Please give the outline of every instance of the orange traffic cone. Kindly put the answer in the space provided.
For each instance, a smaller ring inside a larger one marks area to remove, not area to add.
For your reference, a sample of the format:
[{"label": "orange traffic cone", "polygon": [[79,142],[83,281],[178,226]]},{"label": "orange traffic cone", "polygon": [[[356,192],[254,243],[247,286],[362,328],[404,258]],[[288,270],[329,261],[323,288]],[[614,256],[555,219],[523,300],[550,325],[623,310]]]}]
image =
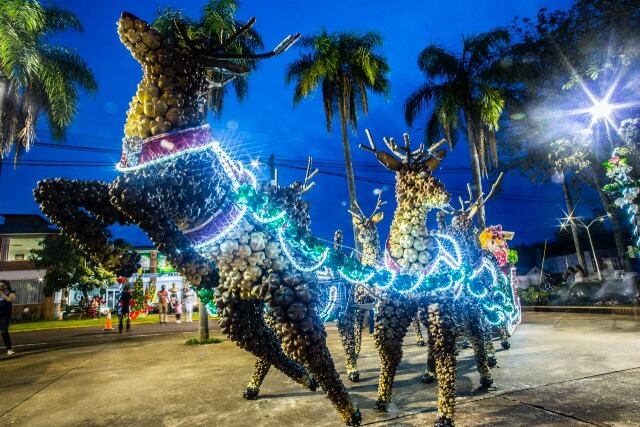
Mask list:
[{"label": "orange traffic cone", "polygon": [[111,331],[113,330],[111,314],[111,311],[109,311],[107,316],[105,326],[103,330],[104,331]]}]

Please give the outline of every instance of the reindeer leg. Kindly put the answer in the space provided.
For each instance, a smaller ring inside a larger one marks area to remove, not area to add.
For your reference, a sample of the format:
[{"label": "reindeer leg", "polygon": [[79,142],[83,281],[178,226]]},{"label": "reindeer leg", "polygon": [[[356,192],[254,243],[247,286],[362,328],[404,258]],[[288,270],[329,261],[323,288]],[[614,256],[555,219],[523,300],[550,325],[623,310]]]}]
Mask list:
[{"label": "reindeer leg", "polygon": [[429,307],[429,326],[434,342],[434,346],[436,370],[439,390],[438,395],[438,414],[434,426],[439,427],[448,427],[454,425],[455,403],[455,391],[456,359],[454,353],[455,352],[456,330],[452,314],[449,309],[440,304],[431,304]]},{"label": "reindeer leg", "polygon": [[374,334],[374,340],[380,356],[380,372],[379,383],[375,408],[385,412],[391,400],[393,383],[397,368],[402,358],[402,343],[409,325],[416,312],[417,308],[412,302],[395,294],[392,298],[387,298],[378,302],[376,308],[376,328]]},{"label": "reindeer leg", "polygon": [[322,321],[316,311],[314,295],[316,295],[315,286],[318,286],[310,276],[290,272],[282,274],[273,272],[262,281],[268,288],[268,295],[264,298],[270,303],[277,321],[280,335],[283,341],[283,345],[287,353],[303,364],[314,376],[322,387],[343,420],[348,425],[360,425],[361,415],[359,410],[352,401],[336,370],[333,360],[326,344],[326,332]]},{"label": "reindeer leg", "polygon": [[418,346],[424,346],[425,344],[424,338],[421,330],[420,323],[420,319],[419,315],[417,315],[412,319],[411,324],[414,330],[416,337],[416,342]]},{"label": "reindeer leg", "polygon": [[[359,354],[361,349],[362,337],[362,332],[364,324],[364,319],[367,311],[362,309],[357,309],[355,312],[354,326],[355,346],[356,358]],[[357,286],[355,292],[355,302],[358,304],[363,304],[372,302],[370,296],[366,294],[364,290],[361,286]]]},{"label": "reindeer leg", "polygon": [[511,345],[509,341],[510,336],[505,326],[500,326],[499,331],[501,342],[501,347],[504,351],[509,349]]},{"label": "reindeer leg", "polygon": [[483,314],[478,306],[474,304],[470,304],[466,306],[465,315],[465,321],[469,336],[475,355],[477,369],[480,375],[480,389],[486,390],[492,385],[493,381],[490,370],[489,363],[489,351],[487,351],[488,344],[492,345],[491,339],[487,340],[486,328],[482,319]]},{"label": "reindeer leg", "polygon": [[97,181],[82,181],[63,179],[47,179],[38,182],[34,195],[36,201],[40,203],[42,211],[90,258],[108,270],[120,276],[129,277],[133,275],[139,267],[139,256],[135,251],[119,247],[109,241],[111,234],[106,227],[116,222],[127,224],[129,219],[109,202],[109,184]]},{"label": "reindeer leg", "polygon": [[424,373],[422,377],[422,382],[426,384],[430,384],[436,381],[436,372],[435,351],[434,349],[435,343],[434,337],[429,326],[428,312],[421,307],[418,313],[427,332],[427,345],[428,351],[426,368]]},{"label": "reindeer leg", "polygon": [[349,380],[355,382],[359,382],[359,374],[357,364],[357,357],[356,348],[357,338],[354,334],[356,328],[355,321],[355,315],[360,310],[354,307],[350,297],[346,308],[337,321],[337,327],[344,351],[345,351],[347,376]]},{"label": "reindeer leg", "polygon": [[245,391],[245,398],[255,398],[259,392],[259,388],[271,365],[298,383],[314,391],[317,384],[303,366],[287,357],[280,346],[280,341],[273,330],[266,323],[262,315],[264,304],[257,300],[244,300],[240,298],[239,294],[229,291],[222,285],[216,291],[216,304],[221,314],[219,323],[223,332],[229,336],[239,347],[251,353],[259,359],[256,363],[252,379]]},{"label": "reindeer leg", "polygon": [[[179,196],[178,189],[167,183],[163,176],[146,175],[135,175],[131,176],[121,176],[114,181],[110,189],[111,202],[127,215],[131,222],[139,226],[156,246],[160,252],[164,254],[177,271],[189,281],[202,288],[212,289],[218,285],[218,274],[210,261],[206,259],[197,252],[171,217],[172,211],[168,205],[169,201],[175,204]],[[185,199],[183,208],[188,208],[188,204]]]},{"label": "reindeer leg", "polygon": [[263,359],[259,358],[256,362],[252,376],[250,381],[243,394],[244,399],[252,400],[257,399],[259,394],[260,388],[265,378],[269,371],[271,364]]}]

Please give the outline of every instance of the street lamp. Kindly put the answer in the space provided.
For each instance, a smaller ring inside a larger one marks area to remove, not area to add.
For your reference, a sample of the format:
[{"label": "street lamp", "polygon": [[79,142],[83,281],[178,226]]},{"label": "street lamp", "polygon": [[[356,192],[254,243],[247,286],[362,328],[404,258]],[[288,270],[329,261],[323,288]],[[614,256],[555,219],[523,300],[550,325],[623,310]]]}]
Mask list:
[{"label": "street lamp", "polygon": [[578,217],[574,217],[572,213],[566,215],[563,222],[561,222],[560,226],[563,231],[569,223],[579,226],[586,229],[589,241],[592,251],[598,275],[599,280],[602,280],[601,272],[599,266],[592,239],[590,232],[590,227],[597,223],[603,223],[608,216],[608,215],[601,216],[594,219],[588,224],[586,224]]}]

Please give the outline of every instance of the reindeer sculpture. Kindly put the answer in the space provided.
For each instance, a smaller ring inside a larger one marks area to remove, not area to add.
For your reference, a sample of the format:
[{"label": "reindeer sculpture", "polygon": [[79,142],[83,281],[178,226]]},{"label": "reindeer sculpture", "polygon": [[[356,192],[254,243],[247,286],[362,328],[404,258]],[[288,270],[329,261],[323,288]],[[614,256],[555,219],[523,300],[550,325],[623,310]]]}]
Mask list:
[{"label": "reindeer sculpture", "polygon": [[[340,379],[326,345],[326,333],[316,311],[314,276],[293,269],[278,238],[262,230],[265,217],[251,216],[230,197],[242,185],[255,182],[251,174],[229,158],[212,136],[205,119],[206,90],[211,84],[221,86],[250,70],[239,61],[259,60],[283,53],[300,35],[288,36],[273,51],[258,55],[233,55],[225,53],[226,46],[245,34],[256,21],[251,20],[234,34],[218,43],[214,40],[192,40],[181,24],[176,22],[179,38],[165,38],[138,17],[124,12],[117,23],[120,39],[143,68],[143,76],[127,116],[122,158],[117,168],[123,173],[111,183],[57,179],[40,181],[33,194],[44,212],[91,258],[120,275],[129,277],[137,270],[138,256],[111,243],[107,227],[115,222],[138,225],[184,277],[201,288],[201,297],[214,289],[222,329],[235,343],[259,358],[253,380],[247,389],[250,397],[256,393],[256,388],[271,364],[301,385],[314,389],[314,382],[304,366],[315,376],[346,423],[358,424],[361,417]],[[296,192],[266,186],[261,193],[264,197],[286,201],[287,213],[301,225],[309,224],[296,216],[302,205]],[[262,318],[264,304],[271,308],[277,335]],[[224,77],[212,81],[212,72]]]},{"label": "reindeer sculpture", "polygon": [[[338,320],[338,329],[346,356],[346,367],[349,380],[355,382],[359,381],[359,372],[357,366],[357,358],[360,352],[364,319],[367,310],[360,307],[364,305],[368,306],[374,304],[376,300],[372,292],[361,285],[350,288],[349,302],[342,315]],[[381,259],[380,240],[377,225],[383,218],[384,214],[380,208],[386,204],[381,198],[383,192],[379,191],[375,207],[373,211],[368,217],[356,202],[354,211],[348,210],[352,216],[355,230],[356,247],[360,249],[359,259],[362,264],[371,266],[380,265]],[[416,336],[418,346],[424,346],[425,342],[420,329],[420,316],[415,316],[412,323]]]},{"label": "reindeer sculpture", "polygon": [[[503,243],[504,248],[500,248],[500,257],[497,250],[491,251],[490,247],[483,247],[479,239],[480,232],[474,227],[473,220],[480,207],[485,205],[495,194],[502,182],[505,173],[501,172],[492,185],[487,195],[481,194],[474,202],[470,184],[466,184],[470,199],[464,200],[459,196],[460,209],[455,209],[451,206],[446,207],[441,211],[452,216],[451,222],[448,227],[442,222],[440,228],[450,234],[456,237],[467,253],[483,251],[493,256],[503,274],[511,276],[511,284],[503,282],[503,293],[512,300],[513,312],[509,313],[509,317],[496,328],[500,336],[502,350],[510,348],[509,338],[513,330],[520,322],[520,304],[515,290],[513,281],[518,279],[513,272],[513,266],[509,264],[506,254],[506,242]],[[494,227],[489,227],[482,232],[486,233]],[[493,346],[486,350],[493,352]],[[486,333],[492,334],[491,330]]]},{"label": "reindeer sculpture", "polygon": [[[483,310],[468,290],[459,282],[444,291],[435,292],[423,290],[419,287],[401,292],[390,289],[377,304],[376,328],[374,338],[380,354],[381,369],[376,407],[385,411],[391,398],[393,380],[402,356],[402,342],[411,319],[420,309],[428,331],[429,362],[426,375],[434,370],[439,386],[439,400],[437,425],[453,425],[455,397],[456,335],[466,330],[473,339],[477,366],[481,376],[481,388],[488,388],[492,383],[489,368]],[[448,204],[449,196],[443,184],[432,175],[445,155],[444,151],[434,151],[445,142],[441,141],[426,149],[423,144],[416,150],[412,152],[408,135],[404,133],[404,145],[397,145],[393,138],[383,139],[392,154],[378,150],[368,130],[369,147],[360,145],[362,149],[372,152],[381,164],[396,174],[396,195],[398,207],[395,212],[385,253],[385,266],[399,274],[416,275],[423,274],[433,262],[435,241],[428,232],[426,226],[427,215],[430,210],[443,208]],[[473,257],[473,263],[480,257]]]}]

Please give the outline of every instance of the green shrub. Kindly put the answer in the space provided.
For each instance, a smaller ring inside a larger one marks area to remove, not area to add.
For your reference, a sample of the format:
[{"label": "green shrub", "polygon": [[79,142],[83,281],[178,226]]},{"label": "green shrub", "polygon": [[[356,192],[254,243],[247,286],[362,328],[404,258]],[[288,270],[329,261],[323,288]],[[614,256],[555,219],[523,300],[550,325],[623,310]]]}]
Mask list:
[{"label": "green shrub", "polygon": [[217,344],[223,342],[223,339],[218,338],[214,337],[211,337],[206,340],[201,340],[198,338],[192,337],[194,338],[190,338],[184,343],[187,345],[200,345],[213,344]]}]

